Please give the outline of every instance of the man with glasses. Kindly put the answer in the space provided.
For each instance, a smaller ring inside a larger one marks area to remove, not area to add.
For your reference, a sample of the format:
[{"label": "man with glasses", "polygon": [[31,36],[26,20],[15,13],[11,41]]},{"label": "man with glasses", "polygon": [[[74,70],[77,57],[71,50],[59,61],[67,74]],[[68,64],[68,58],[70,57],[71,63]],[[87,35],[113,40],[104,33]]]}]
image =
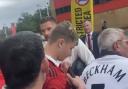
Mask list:
[{"label": "man with glasses", "polygon": [[81,76],[81,79],[83,79],[87,87],[87,89],[128,89],[128,83],[127,85],[128,79],[128,45],[128,39],[124,32],[124,30],[116,28],[108,28],[101,32],[101,33],[98,38],[98,43],[100,51],[100,53],[102,56],[103,57],[99,58],[92,63],[88,66],[85,69]]}]

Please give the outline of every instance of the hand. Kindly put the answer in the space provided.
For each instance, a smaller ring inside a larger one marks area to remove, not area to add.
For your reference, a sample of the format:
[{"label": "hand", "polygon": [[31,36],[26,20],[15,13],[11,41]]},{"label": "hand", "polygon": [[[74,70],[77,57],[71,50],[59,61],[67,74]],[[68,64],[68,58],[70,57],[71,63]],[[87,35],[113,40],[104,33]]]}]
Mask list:
[{"label": "hand", "polygon": [[77,89],[86,89],[86,88],[85,84],[83,80],[81,80],[79,76],[75,76],[75,78],[74,78],[69,74],[67,74],[68,77],[71,82],[76,88]]},{"label": "hand", "polygon": [[63,72],[67,73],[68,70],[70,66],[71,66],[69,62],[65,61],[64,60],[61,64],[61,68]]}]

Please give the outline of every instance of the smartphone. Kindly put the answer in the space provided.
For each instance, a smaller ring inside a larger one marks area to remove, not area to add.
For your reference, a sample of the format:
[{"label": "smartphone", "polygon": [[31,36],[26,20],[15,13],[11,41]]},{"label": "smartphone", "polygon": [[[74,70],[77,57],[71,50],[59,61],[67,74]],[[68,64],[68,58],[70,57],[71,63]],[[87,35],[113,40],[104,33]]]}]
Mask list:
[{"label": "smartphone", "polygon": [[75,78],[75,74],[73,72],[71,67],[68,68],[68,73],[74,78]]}]

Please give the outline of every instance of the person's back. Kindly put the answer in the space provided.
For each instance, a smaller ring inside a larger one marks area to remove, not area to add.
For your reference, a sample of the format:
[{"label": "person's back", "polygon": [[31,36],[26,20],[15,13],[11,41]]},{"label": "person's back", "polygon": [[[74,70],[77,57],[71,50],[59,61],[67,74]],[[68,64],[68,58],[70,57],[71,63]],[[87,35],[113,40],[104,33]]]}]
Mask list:
[{"label": "person's back", "polygon": [[124,32],[124,30],[116,28],[108,28],[101,32],[98,38],[98,43],[100,51],[100,53],[102,57],[97,59],[98,60],[93,61],[93,63],[92,63],[86,67],[82,74],[81,78],[83,79],[87,87],[87,89],[128,89],[128,85],[126,84],[128,81],[128,69],[127,71],[128,63],[128,39]]},{"label": "person's back", "polygon": [[96,60],[88,66],[87,66],[82,75],[82,79],[84,79],[84,81],[86,84],[86,88],[89,89],[128,89],[128,83],[127,85],[128,79],[128,58],[122,57],[123,56],[113,55],[109,55],[105,56]]},{"label": "person's back", "polygon": [[4,41],[3,41],[1,46],[0,47],[0,67],[3,74],[3,76],[5,80],[6,85],[6,89],[42,89],[43,85],[43,83],[45,82],[46,74],[47,70],[48,72],[48,65],[47,61],[44,56],[45,56],[43,48],[42,41],[41,37],[32,32],[28,31],[18,32],[15,36],[12,36],[8,38]]}]

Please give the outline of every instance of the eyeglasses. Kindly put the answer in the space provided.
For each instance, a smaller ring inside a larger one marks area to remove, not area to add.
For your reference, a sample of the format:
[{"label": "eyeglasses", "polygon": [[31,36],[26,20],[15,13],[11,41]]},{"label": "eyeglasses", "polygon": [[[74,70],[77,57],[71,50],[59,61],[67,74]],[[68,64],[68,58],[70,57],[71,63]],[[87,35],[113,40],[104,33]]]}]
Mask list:
[{"label": "eyeglasses", "polygon": [[127,43],[128,45],[128,40],[121,40]]},{"label": "eyeglasses", "polygon": [[117,40],[121,42],[122,41],[122,42],[126,42],[128,45],[128,39],[124,39],[124,40]]}]

